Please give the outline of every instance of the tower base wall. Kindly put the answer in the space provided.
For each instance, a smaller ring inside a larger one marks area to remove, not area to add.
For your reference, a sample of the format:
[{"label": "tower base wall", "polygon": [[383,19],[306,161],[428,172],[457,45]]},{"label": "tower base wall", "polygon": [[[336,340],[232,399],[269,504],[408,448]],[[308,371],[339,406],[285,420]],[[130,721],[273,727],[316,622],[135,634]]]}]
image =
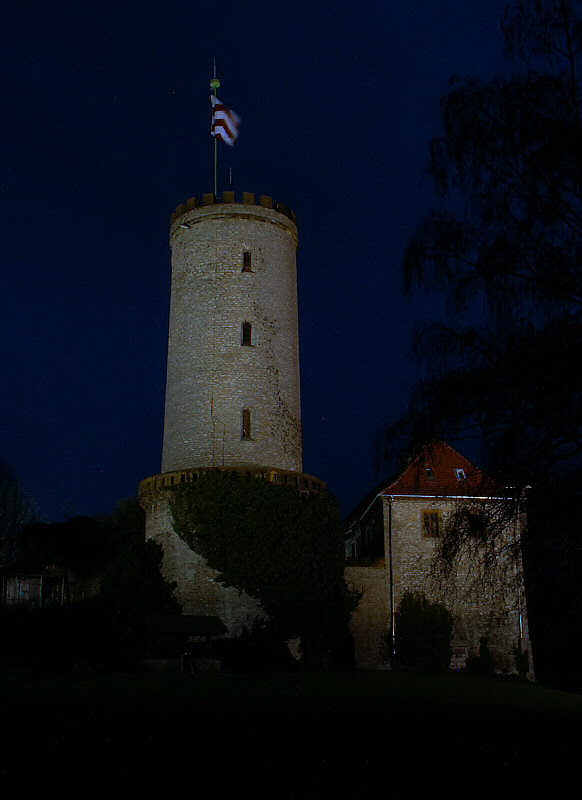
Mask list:
[{"label": "tower base wall", "polygon": [[217,572],[209,567],[204,558],[190,549],[174,530],[172,514],[167,493],[160,492],[155,498],[149,498],[149,503],[143,503],[146,514],[146,538],[157,542],[162,546],[164,553],[161,571],[166,579],[177,583],[175,594],[184,614],[202,616],[215,616],[220,618],[227,630],[227,637],[232,638],[239,636],[245,628],[250,631],[256,619],[265,619],[266,615],[256,600],[232,587],[223,587],[217,580]]},{"label": "tower base wall", "polygon": [[[162,571],[164,578],[177,584],[175,595],[182,608],[182,614],[198,616],[214,616],[220,618],[226,629],[228,638],[237,638],[245,629],[251,631],[255,621],[266,620],[267,616],[258,601],[234,587],[226,587],[218,582],[218,573],[208,565],[204,558],[190,549],[174,529],[170,500],[172,492],[180,486],[191,484],[209,469],[199,466],[187,469],[158,474],[142,480],[139,487],[139,499],[146,516],[146,538],[158,542],[163,549]],[[302,473],[265,466],[246,466],[222,468],[218,471],[234,471],[279,485],[288,485],[303,493],[317,493],[325,490],[325,483],[319,479]]]}]

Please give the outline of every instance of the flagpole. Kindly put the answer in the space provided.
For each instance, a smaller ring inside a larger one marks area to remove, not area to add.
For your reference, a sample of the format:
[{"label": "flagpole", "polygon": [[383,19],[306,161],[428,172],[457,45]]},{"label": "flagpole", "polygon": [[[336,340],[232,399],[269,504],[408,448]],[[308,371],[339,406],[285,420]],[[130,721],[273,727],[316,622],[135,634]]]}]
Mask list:
[{"label": "flagpole", "polygon": [[[214,194],[216,199],[217,193],[217,139],[218,138],[214,137]],[[216,65],[214,59],[214,73],[213,77],[210,82],[210,87],[214,92],[215,98],[217,94],[217,90],[220,86],[220,82],[216,75]]]}]

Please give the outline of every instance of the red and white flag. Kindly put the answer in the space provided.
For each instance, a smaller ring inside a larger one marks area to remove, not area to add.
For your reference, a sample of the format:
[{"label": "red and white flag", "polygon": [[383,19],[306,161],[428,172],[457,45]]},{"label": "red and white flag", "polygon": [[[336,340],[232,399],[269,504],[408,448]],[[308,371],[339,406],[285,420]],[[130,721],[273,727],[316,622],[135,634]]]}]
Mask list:
[{"label": "red and white flag", "polygon": [[231,146],[233,146],[238,134],[238,127],[241,121],[239,116],[220,102],[220,101],[215,95],[211,95],[212,111],[211,135],[225,143]]}]

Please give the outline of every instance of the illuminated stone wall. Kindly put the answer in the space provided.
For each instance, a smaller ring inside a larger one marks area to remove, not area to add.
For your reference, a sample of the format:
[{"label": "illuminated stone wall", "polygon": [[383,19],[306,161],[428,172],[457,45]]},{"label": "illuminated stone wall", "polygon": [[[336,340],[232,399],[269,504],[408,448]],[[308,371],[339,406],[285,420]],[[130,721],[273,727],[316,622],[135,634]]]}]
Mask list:
[{"label": "illuminated stone wall", "polygon": [[[162,472],[198,466],[265,465],[302,472],[296,266],[297,229],[294,220],[264,197],[255,205],[253,195],[245,194],[242,202],[214,202],[213,195],[205,196],[206,205],[179,206],[171,224],[172,278]],[[250,326],[250,343],[243,343],[243,324]],[[249,414],[250,431],[243,431],[243,414]],[[234,193],[225,193],[226,200],[234,200]]]},{"label": "illuminated stone wall", "polygon": [[[498,553],[493,570],[484,571],[484,561],[477,550],[463,556],[451,571],[447,571],[437,557],[438,539],[423,536],[422,515],[424,511],[439,512],[442,526],[460,502],[474,508],[480,506],[500,512],[499,501],[420,498],[411,496],[391,499],[380,498],[375,501],[383,504],[385,559],[364,566],[348,561],[346,576],[349,585],[363,592],[362,604],[351,620],[351,628],[356,644],[356,661],[359,666],[380,668],[386,664],[386,638],[391,628],[390,569],[390,549],[392,556],[394,607],[396,610],[405,592],[422,592],[429,600],[443,604],[453,615],[455,626],[452,643],[452,668],[462,668],[469,656],[478,655],[481,636],[487,638],[489,648],[500,671],[515,671],[515,649],[519,642],[530,653],[531,677],[533,673],[521,558],[514,545],[522,533],[520,516],[509,514],[498,540]],[[392,534],[390,538],[390,501]]]},{"label": "illuminated stone wall", "polygon": [[142,497],[142,505],[146,512],[146,538],[152,539],[161,545],[164,550],[162,569],[166,578],[177,583],[175,594],[182,608],[182,613],[203,616],[217,616],[222,620],[230,637],[239,635],[245,627],[250,630],[255,619],[265,617],[259,605],[254,599],[236,589],[220,585],[216,580],[216,572],[210,568],[202,557],[191,550],[175,532],[173,528],[173,521],[167,492],[159,491]]}]

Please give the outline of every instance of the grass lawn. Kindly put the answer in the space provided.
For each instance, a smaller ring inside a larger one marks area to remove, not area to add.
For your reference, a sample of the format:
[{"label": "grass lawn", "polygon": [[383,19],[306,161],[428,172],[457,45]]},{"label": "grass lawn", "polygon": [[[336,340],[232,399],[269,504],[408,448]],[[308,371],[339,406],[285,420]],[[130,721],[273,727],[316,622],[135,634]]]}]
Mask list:
[{"label": "grass lawn", "polygon": [[189,797],[351,798],[416,797],[444,789],[449,797],[498,797],[532,791],[544,797],[570,793],[569,779],[579,775],[582,738],[582,697],[529,684],[457,675],[444,676],[397,673],[349,673],[238,675],[161,673],[87,677],[34,678],[21,675],[0,675],[2,738],[0,756],[2,787],[24,793],[58,791],[61,798],[97,796],[109,791],[158,794],[179,791]]}]

